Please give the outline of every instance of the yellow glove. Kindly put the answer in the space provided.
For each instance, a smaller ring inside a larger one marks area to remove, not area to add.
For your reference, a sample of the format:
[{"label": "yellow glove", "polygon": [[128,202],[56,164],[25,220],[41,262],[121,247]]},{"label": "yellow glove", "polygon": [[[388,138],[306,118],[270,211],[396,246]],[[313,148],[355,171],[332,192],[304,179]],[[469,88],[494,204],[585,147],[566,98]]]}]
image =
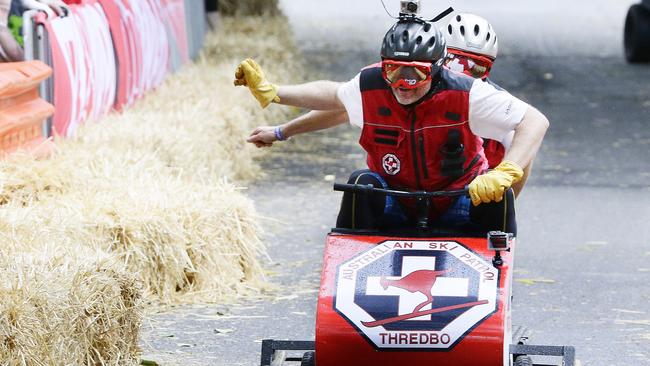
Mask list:
[{"label": "yellow glove", "polygon": [[234,84],[236,86],[247,86],[252,94],[258,101],[263,108],[265,108],[272,102],[280,103],[280,99],[278,96],[278,86],[271,83],[267,80],[261,67],[253,60],[249,58],[241,62],[236,69]]},{"label": "yellow glove", "polygon": [[469,192],[472,202],[476,207],[479,203],[500,202],[503,198],[504,193],[512,184],[521,180],[524,174],[522,168],[517,164],[511,161],[504,160],[496,167],[485,174],[477,176],[469,185]]}]

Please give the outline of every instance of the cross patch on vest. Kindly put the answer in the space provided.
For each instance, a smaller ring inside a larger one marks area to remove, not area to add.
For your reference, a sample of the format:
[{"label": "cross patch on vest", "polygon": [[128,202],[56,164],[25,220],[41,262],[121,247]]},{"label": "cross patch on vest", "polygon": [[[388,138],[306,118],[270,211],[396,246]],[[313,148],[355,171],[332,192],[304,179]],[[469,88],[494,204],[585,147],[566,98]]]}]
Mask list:
[{"label": "cross patch on vest", "polygon": [[395,175],[399,173],[401,168],[401,163],[399,159],[393,154],[386,154],[382,159],[382,165],[385,172],[390,175]]}]

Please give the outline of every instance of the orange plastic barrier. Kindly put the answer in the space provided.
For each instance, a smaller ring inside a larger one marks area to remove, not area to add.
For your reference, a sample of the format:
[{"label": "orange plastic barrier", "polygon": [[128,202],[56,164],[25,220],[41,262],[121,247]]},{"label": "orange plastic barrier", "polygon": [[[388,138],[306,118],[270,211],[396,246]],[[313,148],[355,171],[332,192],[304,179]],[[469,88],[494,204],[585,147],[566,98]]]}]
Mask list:
[{"label": "orange plastic barrier", "polygon": [[19,149],[28,151],[38,156],[47,155],[51,150],[52,146],[51,141],[43,137],[43,121],[52,115],[54,111],[54,107],[39,97],[38,87],[41,82],[50,76],[52,72],[51,68],[41,61],[27,61],[29,62],[5,63],[0,65],[0,155],[4,156]]}]

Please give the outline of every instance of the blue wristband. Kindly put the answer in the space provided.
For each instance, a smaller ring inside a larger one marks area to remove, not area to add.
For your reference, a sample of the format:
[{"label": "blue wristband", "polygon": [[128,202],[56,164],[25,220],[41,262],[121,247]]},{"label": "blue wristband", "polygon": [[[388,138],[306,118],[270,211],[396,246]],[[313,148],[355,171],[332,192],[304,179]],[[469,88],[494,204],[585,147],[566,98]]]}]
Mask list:
[{"label": "blue wristband", "polygon": [[279,141],[284,141],[287,139],[283,136],[280,125],[277,127],[276,127],[274,131],[276,139]]}]

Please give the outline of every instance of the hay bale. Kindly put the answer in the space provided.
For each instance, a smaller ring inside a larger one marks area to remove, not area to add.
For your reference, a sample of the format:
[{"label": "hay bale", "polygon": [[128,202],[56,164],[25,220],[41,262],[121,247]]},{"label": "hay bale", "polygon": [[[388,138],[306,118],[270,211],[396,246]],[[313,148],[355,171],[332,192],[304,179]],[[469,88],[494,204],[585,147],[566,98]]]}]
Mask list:
[{"label": "hay bale", "polygon": [[62,193],[68,179],[68,172],[53,170],[47,160],[39,161],[34,161],[32,157],[28,156],[14,156],[14,162],[0,161],[0,205],[19,202],[23,204],[28,205],[30,201],[37,200],[41,200],[50,195],[56,195]]},{"label": "hay bale", "polygon": [[[59,245],[66,246],[73,242],[114,253],[124,269],[138,274],[143,282],[145,293],[166,303],[182,301],[185,293],[199,293],[202,300],[218,301],[235,296],[244,289],[264,289],[263,274],[258,258],[265,256],[265,249],[259,238],[260,230],[253,205],[232,182],[256,178],[261,173],[253,158],[260,152],[245,142],[246,135],[259,123],[287,120],[291,116],[282,108],[261,109],[245,88],[236,88],[232,85],[233,71],[238,61],[250,54],[270,54],[273,61],[265,65],[270,76],[286,73],[281,67],[290,66],[293,82],[303,67],[291,46],[284,52],[278,52],[279,44],[290,45],[290,31],[283,18],[265,20],[270,32],[251,41],[250,33],[259,18],[226,19],[227,35],[210,35],[202,59],[166,81],[164,85],[129,110],[106,117],[100,125],[90,123],[82,127],[75,138],[59,141],[54,156],[46,161],[34,161],[21,155],[0,163],[0,169],[6,178],[0,200],[6,207],[0,214],[30,216],[45,232],[44,237],[57,237]],[[234,53],[238,39],[246,54]],[[29,241],[30,233],[27,229],[22,240]]]},{"label": "hay bale", "polygon": [[75,263],[64,258],[48,258],[42,254],[32,253],[28,256],[8,257],[6,251],[0,254],[1,269],[0,296],[3,300],[0,304],[0,365],[60,365],[65,364],[84,365],[130,365],[136,363],[139,351],[138,342],[142,308],[141,294],[135,277],[124,272],[119,272],[100,262],[87,264],[82,268],[77,268]]},{"label": "hay bale", "polygon": [[[261,171],[253,159],[261,153],[244,140],[254,126],[283,121],[291,117],[282,107],[262,110],[246,89],[232,86],[233,70],[240,59],[253,55],[268,55],[260,60],[270,77],[281,83],[294,81],[301,76],[302,66],[289,43],[289,28],[283,18],[263,19],[273,32],[250,39],[250,31],[263,20],[257,18],[225,19],[227,34],[210,35],[201,60],[169,78],[160,88],[123,113],[110,115],[99,124],[87,123],[74,138],[57,141],[56,152],[47,160],[37,161],[20,154],[0,162],[0,308],[0,364],[37,365],[66,364],[129,364],[138,358],[137,342],[142,314],[142,298],[161,303],[228,302],[249,294],[258,294],[267,288],[260,261],[267,254],[253,203],[242,193],[241,182],[261,176]],[[292,79],[276,77],[290,73]]]}]

